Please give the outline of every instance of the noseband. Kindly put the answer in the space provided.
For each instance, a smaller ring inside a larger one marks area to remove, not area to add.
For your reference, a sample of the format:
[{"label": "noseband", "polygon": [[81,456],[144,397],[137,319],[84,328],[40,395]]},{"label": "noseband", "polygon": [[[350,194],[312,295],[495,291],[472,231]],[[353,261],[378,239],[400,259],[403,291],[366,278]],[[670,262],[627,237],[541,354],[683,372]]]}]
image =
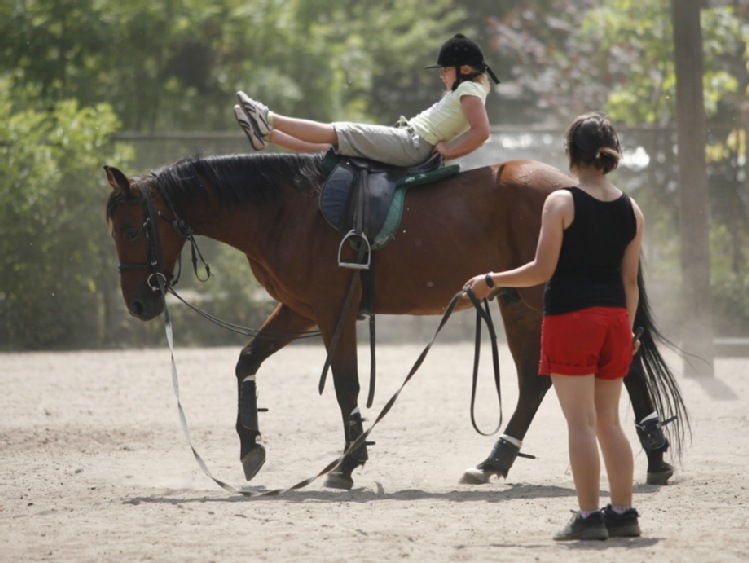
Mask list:
[{"label": "noseband", "polygon": [[[160,211],[155,209],[147,184],[137,179],[136,184],[142,193],[142,198],[123,201],[119,204],[128,204],[143,205],[144,212],[143,232],[148,244],[148,253],[147,262],[142,263],[132,262],[119,264],[118,268],[119,274],[131,270],[146,270],[150,272],[146,282],[150,289],[155,292],[169,290],[178,283],[181,272],[181,253],[177,259],[178,267],[177,274],[168,280],[164,271],[163,251],[160,241],[159,230],[156,224],[158,217],[170,223],[178,234],[190,242],[193,267],[197,279],[202,282],[207,281],[211,275],[210,267],[205,261],[199,249],[192,229],[178,216],[172,203],[166,194],[162,192],[162,196],[166,202],[174,218],[170,219]],[[199,258],[206,272],[204,279],[199,276],[197,263]]]}]

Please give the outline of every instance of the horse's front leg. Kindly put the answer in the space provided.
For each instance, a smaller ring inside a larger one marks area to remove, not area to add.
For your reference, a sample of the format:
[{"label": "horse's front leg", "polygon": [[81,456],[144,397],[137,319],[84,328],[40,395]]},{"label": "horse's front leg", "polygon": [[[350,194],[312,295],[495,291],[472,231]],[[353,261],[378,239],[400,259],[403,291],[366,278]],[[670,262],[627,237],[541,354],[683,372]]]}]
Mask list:
[{"label": "horse's front leg", "polygon": [[628,393],[636,421],[635,425],[639,440],[648,458],[647,479],[647,484],[660,485],[666,484],[674,472],[673,466],[664,461],[664,455],[670,445],[661,427],[661,423],[648,390],[644,368],[642,361],[638,355],[633,360],[629,373],[624,380],[625,387]]},{"label": "horse's front leg", "polygon": [[[336,396],[344,427],[344,452],[363,434],[363,419],[358,406],[358,399],[360,388],[358,375],[355,312],[353,307],[343,324],[338,342],[330,362]],[[365,463],[368,459],[367,446],[365,442],[355,450],[346,455],[338,466],[326,476],[325,486],[332,488],[350,490],[353,486],[352,472],[355,468]],[[330,350],[334,328],[321,323],[320,327],[327,349]]]},{"label": "horse's front leg", "polygon": [[265,462],[265,449],[260,440],[261,436],[258,420],[256,373],[264,360],[299,336],[301,332],[308,330],[314,326],[314,322],[296,313],[284,304],[279,304],[272,314],[268,317],[258,333],[245,347],[240,354],[235,370],[238,384],[238,411],[236,428],[240,441],[240,457],[246,480],[250,481],[257,473]]},{"label": "horse's front leg", "polygon": [[460,484],[484,484],[489,482],[492,476],[500,476],[506,478],[509,471],[520,452],[522,441],[543,399],[551,384],[550,378],[538,375],[538,364],[540,352],[540,334],[542,317],[540,313],[526,306],[515,289],[506,289],[500,291],[497,297],[502,315],[508,344],[516,365],[519,393],[515,409],[505,429],[504,434],[497,439],[488,457],[476,466],[466,470],[460,480]]}]

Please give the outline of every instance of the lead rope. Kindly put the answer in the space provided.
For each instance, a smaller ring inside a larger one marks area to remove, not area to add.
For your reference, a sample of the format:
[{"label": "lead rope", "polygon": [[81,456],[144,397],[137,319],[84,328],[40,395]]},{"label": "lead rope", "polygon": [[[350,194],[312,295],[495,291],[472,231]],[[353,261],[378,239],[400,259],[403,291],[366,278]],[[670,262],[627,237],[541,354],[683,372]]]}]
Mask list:
[{"label": "lead rope", "polygon": [[[483,300],[483,312],[481,304],[472,292],[468,290],[467,294],[477,311],[476,321],[474,361],[472,376],[471,395],[470,412],[472,425],[476,432],[484,436],[489,436],[498,432],[502,426],[503,417],[500,382],[498,348],[493,324],[490,313],[488,300]],[[499,411],[499,419],[496,428],[490,432],[484,432],[479,429],[475,417],[475,405],[477,390],[479,361],[480,357],[481,335],[481,323],[482,319],[486,325],[489,333],[492,353],[494,373],[494,384],[498,399]]]},{"label": "lead rope", "polygon": [[[171,362],[172,380],[182,430],[188,444],[199,466],[205,474],[221,488],[231,493],[242,495],[250,499],[282,495],[290,491],[304,488],[320,477],[330,472],[341,463],[343,459],[361,446],[375,427],[387,414],[392,408],[403,389],[423,363],[433,344],[463,295],[465,291],[461,290],[453,297],[448,305],[432,338],[419,355],[403,382],[381,410],[372,425],[357,438],[346,450],[343,454],[327,465],[315,475],[299,482],[285,489],[275,489],[261,492],[239,489],[215,477],[193,445],[180,397],[178,374],[174,353],[173,327],[167,305],[164,298],[164,317],[165,331],[170,353]],[[163,298],[166,294],[166,288],[162,276],[157,276]],[[469,288],[465,292],[476,306],[478,300]],[[477,305],[478,315],[487,320],[481,313],[480,306]],[[494,333],[492,328],[489,333]]]}]

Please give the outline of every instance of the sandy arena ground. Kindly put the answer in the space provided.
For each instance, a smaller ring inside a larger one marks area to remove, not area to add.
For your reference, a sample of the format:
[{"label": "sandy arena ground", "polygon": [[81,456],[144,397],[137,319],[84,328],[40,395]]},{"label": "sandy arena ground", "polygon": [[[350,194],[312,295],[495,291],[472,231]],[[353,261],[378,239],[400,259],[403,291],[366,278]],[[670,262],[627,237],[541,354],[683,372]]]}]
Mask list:
[{"label": "sandy arena ground", "polygon": [[[661,487],[645,485],[646,461],[634,434],[632,411],[625,403],[622,410],[636,456],[635,504],[640,511],[643,538],[560,544],[550,538],[568,519],[576,504],[567,458],[565,425],[553,391],[546,397],[522,448],[539,459],[518,459],[507,480],[483,486],[458,485],[463,469],[484,459],[495,439],[479,436],[470,426],[469,409],[472,344],[437,344],[389,415],[373,430],[369,464],[356,472],[353,491],[328,490],[319,479],[303,490],[256,501],[222,490],[203,474],[183,438],[176,408],[167,349],[0,355],[0,448],[0,561],[338,561],[342,562],[413,561],[749,561],[749,498],[745,476],[749,450],[749,359],[718,359],[714,380],[680,380],[692,417],[693,439],[670,485]],[[268,360],[259,373],[260,405],[271,409],[260,417],[269,459],[252,484],[254,490],[283,488],[315,474],[338,455],[344,438],[332,387],[319,397],[316,386],[325,355],[319,346],[292,346]],[[217,477],[241,488],[243,481],[234,429],[236,398],[233,370],[238,349],[177,349],[183,403],[196,448]],[[371,422],[402,381],[422,346],[379,346],[378,393],[373,409],[364,409]],[[489,352],[484,348],[479,423],[488,431],[496,424],[497,404],[491,393]],[[501,349],[503,403],[506,421],[514,407],[517,391],[514,370],[506,348]],[[360,348],[364,387],[368,376],[368,349]],[[602,502],[606,502],[606,475],[602,476]]]}]

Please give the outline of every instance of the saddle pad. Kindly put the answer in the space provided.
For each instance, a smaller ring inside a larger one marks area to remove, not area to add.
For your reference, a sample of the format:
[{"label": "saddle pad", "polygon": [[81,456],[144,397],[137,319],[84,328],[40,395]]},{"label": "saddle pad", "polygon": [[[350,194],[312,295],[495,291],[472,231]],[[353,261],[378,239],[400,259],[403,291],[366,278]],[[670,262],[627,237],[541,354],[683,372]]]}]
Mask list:
[{"label": "saddle pad", "polygon": [[459,173],[459,164],[453,164],[438,169],[431,172],[408,176],[400,179],[395,193],[382,228],[371,242],[372,250],[374,251],[382,249],[394,239],[400,226],[402,219],[406,192],[408,188],[431,183],[444,179]]},{"label": "saddle pad", "polygon": [[[453,175],[459,172],[459,165],[439,166],[439,155],[417,167],[406,169],[360,159],[341,157],[329,151],[323,162],[323,168],[330,171],[319,197],[319,207],[326,221],[342,235],[346,235],[355,226],[357,199],[363,198],[362,232],[371,242],[376,241],[378,248],[382,248],[394,238],[402,218],[403,200],[406,188],[431,183]],[[366,186],[361,184],[366,177]]]}]

